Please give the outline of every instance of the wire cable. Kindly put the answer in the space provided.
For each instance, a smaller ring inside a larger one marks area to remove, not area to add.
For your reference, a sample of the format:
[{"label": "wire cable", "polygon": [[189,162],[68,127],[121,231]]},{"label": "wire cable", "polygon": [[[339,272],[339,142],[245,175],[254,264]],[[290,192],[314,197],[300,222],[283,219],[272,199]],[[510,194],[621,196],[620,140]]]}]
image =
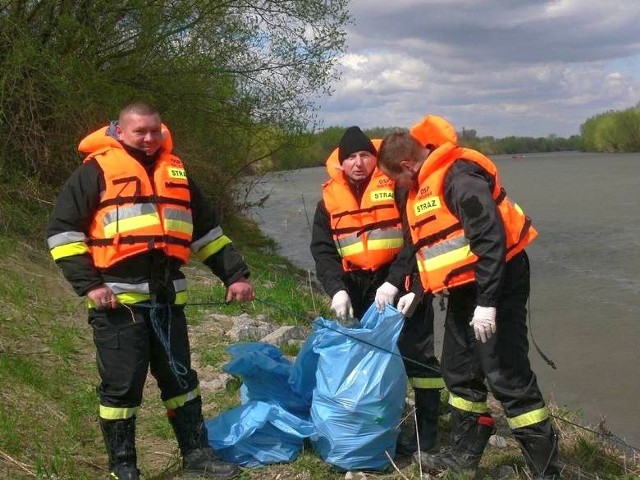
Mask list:
[{"label": "wire cable", "polygon": [[[560,421],[566,422],[574,427],[596,435],[604,439],[615,443],[631,451],[636,455],[640,454],[640,448],[631,445],[611,432],[605,434],[566,419],[556,415],[550,414],[550,416]],[[416,360],[411,359],[362,339],[356,337],[346,332],[330,327],[325,324],[323,327],[338,333],[355,341],[362,343],[391,355],[397,356],[407,361],[440,374],[440,370]],[[256,297],[254,300],[266,306],[288,314],[300,321],[308,322],[310,319],[291,309],[269,299],[267,300]],[[205,302],[186,305],[217,305],[226,304],[226,302],[221,302]],[[555,363],[548,359],[539,349],[536,345],[541,356],[555,369]],[[315,325],[319,324],[318,317],[311,322]]]}]

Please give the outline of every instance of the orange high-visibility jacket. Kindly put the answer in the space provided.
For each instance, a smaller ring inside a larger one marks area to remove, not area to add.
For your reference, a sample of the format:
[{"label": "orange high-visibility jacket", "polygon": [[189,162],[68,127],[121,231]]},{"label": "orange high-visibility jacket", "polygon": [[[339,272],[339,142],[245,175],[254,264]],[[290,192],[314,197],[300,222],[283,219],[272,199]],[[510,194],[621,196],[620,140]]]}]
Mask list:
[{"label": "orange high-visibility jacket", "polygon": [[184,166],[179,158],[169,153],[172,142],[167,130],[160,154],[154,165],[151,179],[142,165],[128,154],[117,140],[105,134],[104,128],[84,138],[78,150],[89,154],[84,161],[95,159],[104,173],[105,190],[89,230],[88,247],[97,268],[107,268],[124,259],[152,249],[162,249],[168,255],[187,263],[189,256],[193,229],[188,182]]},{"label": "orange high-visibility jacket", "polygon": [[[330,179],[323,184],[323,199],[330,218],[332,235],[337,251],[341,257],[344,271],[363,270],[374,271],[394,260],[404,244],[400,214],[396,205],[394,195],[395,183],[376,167],[359,203],[350,188],[347,181],[339,167],[338,148],[327,159],[326,166]],[[373,139],[374,147],[379,148],[381,139]]]},{"label": "orange high-visibility jacket", "polygon": [[471,251],[469,241],[465,236],[460,221],[448,208],[444,196],[445,179],[451,165],[458,159],[474,162],[486,171],[495,180],[492,194],[505,227],[506,237],[506,261],[523,250],[538,234],[531,224],[531,219],[525,215],[521,208],[506,197],[506,192],[500,182],[496,166],[485,156],[474,150],[463,148],[449,142],[445,142],[431,153],[422,166],[418,176],[419,189],[410,191],[406,209],[412,240],[417,250],[416,254],[421,281],[425,290],[436,293],[446,289],[475,281],[475,264],[478,257]]}]

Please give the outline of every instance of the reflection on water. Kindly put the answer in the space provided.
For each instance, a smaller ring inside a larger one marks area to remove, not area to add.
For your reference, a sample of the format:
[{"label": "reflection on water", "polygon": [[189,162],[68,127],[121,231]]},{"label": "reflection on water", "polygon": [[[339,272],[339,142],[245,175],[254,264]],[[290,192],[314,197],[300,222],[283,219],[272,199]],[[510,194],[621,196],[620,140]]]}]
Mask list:
[{"label": "reflection on water", "polygon": [[[551,369],[532,347],[530,357],[543,393],[556,403],[583,412],[587,421],[594,423],[604,416],[610,429],[633,446],[640,447],[640,424],[637,402],[640,395],[640,350],[637,344],[640,337],[640,176],[640,154],[596,154],[563,153],[527,155],[523,158],[494,157],[508,193],[531,216],[540,236],[528,249],[532,267],[532,292],[530,302],[530,326],[533,337],[544,353],[555,362],[557,370]],[[278,242],[282,254],[301,267],[313,272],[314,266],[309,250],[310,228],[316,204],[320,197],[320,185],[327,178],[324,168],[313,168],[272,175],[254,189],[255,198],[270,191],[270,196],[262,208],[252,212],[264,232]],[[442,313],[437,312],[437,328],[442,329]],[[437,348],[441,348],[441,331],[437,330]]]}]

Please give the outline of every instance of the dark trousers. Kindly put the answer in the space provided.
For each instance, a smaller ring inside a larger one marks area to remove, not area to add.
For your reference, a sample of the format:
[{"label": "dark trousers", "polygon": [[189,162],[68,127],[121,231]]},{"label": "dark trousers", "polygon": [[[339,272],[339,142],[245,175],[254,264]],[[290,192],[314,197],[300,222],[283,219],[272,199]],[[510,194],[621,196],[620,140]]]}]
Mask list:
[{"label": "dark trousers", "polygon": [[113,310],[100,310],[90,309],[89,314],[89,322],[92,327],[98,368],[101,381],[98,391],[101,406],[122,408],[141,406],[144,385],[149,368],[159,387],[163,401],[182,395],[195,389],[198,384],[197,373],[191,369],[190,358],[190,349],[183,307],[175,306],[163,309],[159,323],[165,339],[170,341],[170,352],[177,370],[184,370],[178,378],[170,366],[169,357],[160,338],[154,330],[151,319],[151,309],[133,306],[127,308],[122,306]]},{"label": "dark trousers", "polygon": [[[406,318],[398,340],[398,347],[404,363],[408,378],[441,378],[439,363],[434,352],[434,312],[432,302],[434,296],[425,294],[411,317]],[[383,284],[387,276],[387,269],[383,268],[375,272],[350,272],[346,275],[345,280],[356,318],[361,318],[374,301],[377,288]],[[400,292],[400,296],[407,292]]]},{"label": "dark trousers", "polygon": [[443,375],[447,388],[456,395],[471,402],[484,402],[487,398],[486,382],[497,400],[501,402],[508,417],[514,417],[544,407],[545,404],[529,362],[526,317],[526,308],[530,287],[530,270],[526,253],[522,252],[508,262],[502,291],[497,308],[496,325],[497,331],[487,343],[476,341],[473,329],[469,324],[476,306],[476,288],[475,284],[450,289],[446,316],[442,362]]},{"label": "dark trousers", "polygon": [[424,294],[412,316],[405,318],[405,323],[398,339],[398,347],[403,359],[407,376],[411,378],[441,378],[440,365],[435,355],[434,348],[434,325],[433,296],[429,294]]}]

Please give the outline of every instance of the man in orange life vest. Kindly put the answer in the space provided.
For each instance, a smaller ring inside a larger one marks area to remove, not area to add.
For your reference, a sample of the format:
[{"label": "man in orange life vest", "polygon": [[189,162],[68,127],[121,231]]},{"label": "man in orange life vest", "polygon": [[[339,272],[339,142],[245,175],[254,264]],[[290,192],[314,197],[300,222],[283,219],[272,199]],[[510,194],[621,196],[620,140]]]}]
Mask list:
[{"label": "man in orange life vest", "polygon": [[[373,142],[357,126],[345,130],[338,146],[327,159],[326,166],[330,178],[323,186],[322,199],[318,204],[315,214],[310,249],[315,261],[317,277],[332,300],[331,308],[340,320],[345,321],[353,317],[360,318],[375,300],[378,310],[383,310],[386,303],[393,305],[404,283],[409,264],[415,264],[412,251],[403,249],[405,244],[400,211],[396,204],[395,184],[376,167],[376,148]],[[397,308],[407,316],[398,343],[410,383],[414,387],[419,446],[428,451],[436,446],[440,393],[443,383],[434,352],[432,296],[413,293],[403,295]],[[398,453],[413,453],[416,449],[415,441],[398,443]]]},{"label": "man in orange life vest", "polygon": [[247,280],[249,269],[229,238],[224,235],[215,214],[177,156],[173,155],[171,137],[155,108],[143,102],[134,102],[122,108],[118,121],[91,134],[81,141],[79,151],[88,155],[63,186],[49,220],[47,241],[51,254],[78,295],[87,297],[101,383],[99,387],[99,420],[108,452],[110,479],[139,479],[135,443],[135,424],[149,367],[157,382],[181,451],[185,475],[203,475],[197,478],[229,479],[237,475],[238,467],[221,461],[210,447],[203,421],[197,374],[190,366],[190,351],[184,307],[186,299],[186,279],[180,269],[193,251],[227,287],[226,301],[248,301],[254,298],[253,288]]},{"label": "man in orange life vest", "polygon": [[529,264],[525,248],[537,235],[529,219],[518,206],[507,198],[494,164],[479,152],[458,146],[455,130],[444,118],[430,115],[413,127],[411,131],[389,134],[382,142],[378,159],[380,168],[399,184],[410,189],[406,209],[408,224],[415,249],[420,277],[425,291],[436,293],[448,290],[448,307],[445,322],[442,362],[443,376],[450,395],[452,414],[451,448],[440,453],[415,455],[416,461],[433,474],[449,469],[458,472],[475,472],[490,435],[495,431],[494,422],[487,408],[487,385],[502,404],[514,436],[520,444],[528,467],[535,479],[558,479],[557,439],[544,401],[529,363],[526,320],[526,304],[529,294]]}]

